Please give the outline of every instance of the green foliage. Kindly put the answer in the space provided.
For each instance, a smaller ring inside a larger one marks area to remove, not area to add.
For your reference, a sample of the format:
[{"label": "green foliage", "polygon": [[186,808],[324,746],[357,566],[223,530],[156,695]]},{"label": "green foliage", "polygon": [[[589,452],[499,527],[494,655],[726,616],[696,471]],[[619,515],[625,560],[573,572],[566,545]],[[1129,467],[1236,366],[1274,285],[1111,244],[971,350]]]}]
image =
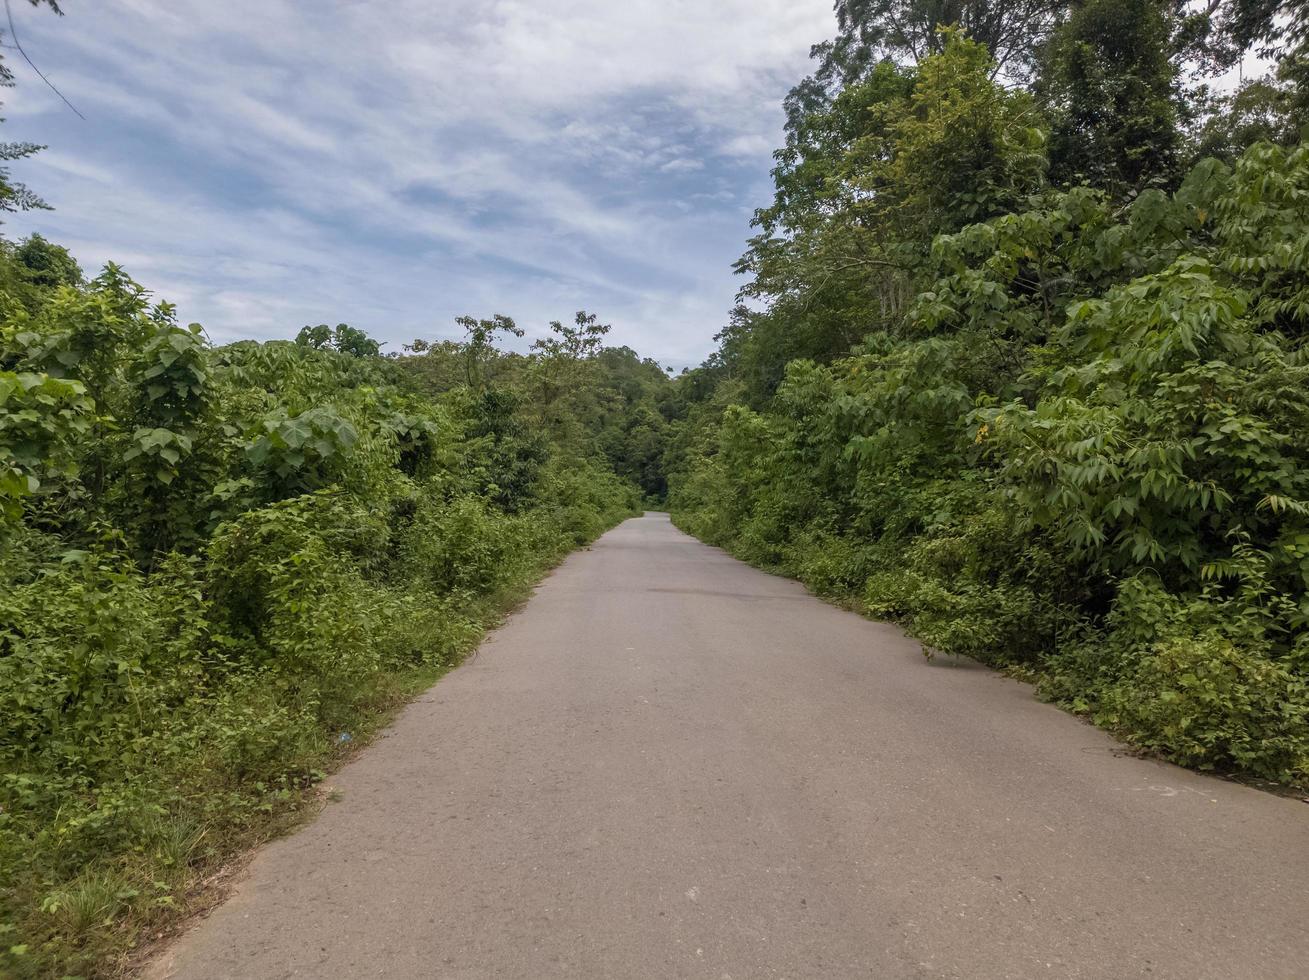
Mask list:
[{"label": "green foliage", "polygon": [[1195,152],[1199,158],[1216,158],[1230,163],[1239,157],[1247,147],[1261,141],[1290,147],[1297,142],[1299,129],[1294,87],[1280,78],[1263,78],[1247,81],[1235,91],[1218,97],[1209,116],[1198,134]]},{"label": "green foliage", "polygon": [[134,407],[138,421],[154,421],[175,426],[185,426],[194,422],[204,409],[203,401],[209,379],[208,357],[200,326],[194,323],[187,329],[178,328],[165,318],[154,336],[148,339],[129,376],[129,383],[136,389],[137,403]]},{"label": "green foliage", "polygon": [[83,279],[81,269],[67,249],[49,242],[38,234],[32,234],[15,248],[13,254],[18,275],[23,281],[39,289],[50,289],[65,285],[78,287]]},{"label": "green foliage", "polygon": [[873,199],[877,208],[900,213],[899,222],[921,222],[922,230],[901,226],[899,232],[920,235],[954,228],[1009,211],[1039,187],[1047,163],[1044,152],[1045,135],[1036,116],[1034,104],[1026,92],[1006,90],[991,78],[993,63],[986,47],[952,33],[947,35],[942,52],[921,62],[910,98],[890,108],[888,119],[892,155],[883,167],[874,162],[857,185],[877,192]]},{"label": "green foliage", "polygon": [[[1309,152],[1297,139],[1308,102],[1304,18],[1284,4],[1247,0],[1199,14],[1181,3],[840,0],[838,40],[815,49],[820,68],[787,98],[787,145],[776,154],[775,192],[737,269],[750,277],[713,358],[670,383],[659,364],[602,344],[609,327],[583,311],[519,354],[495,346],[525,333],[510,317],[458,318],[462,340],[416,341],[396,357],[355,327],[306,326],[293,341],[213,345],[112,263],[88,283],[67,251],[38,237],[0,244],[0,974],[53,977],[111,968],[138,928],[179,916],[204,874],[295,807],[349,743],[379,725],[390,706],[452,665],[543,568],[664,491],[681,527],[834,598],[906,623],[930,651],[1023,666],[1051,697],[1146,749],[1185,764],[1309,782],[1309,377]],[[1219,101],[1186,86],[1191,71],[1233,63],[1251,45],[1285,53],[1276,75]],[[0,167],[0,209],[43,206]],[[34,154],[34,144],[2,144],[0,162]]]},{"label": "green foliage", "polygon": [[1267,580],[1265,558],[1249,546],[1237,549],[1240,581],[1236,590],[1212,588],[1188,598],[1169,592],[1149,573],[1124,580],[1104,627],[1068,645],[1052,662],[1042,685],[1049,696],[1064,700],[1135,744],[1197,767],[1235,769],[1280,782],[1303,782],[1309,774],[1309,686],[1305,679],[1306,647],[1302,634],[1287,654],[1285,623],[1278,618],[1285,604]]},{"label": "green foliage", "polygon": [[314,326],[304,326],[296,337],[296,343],[316,349],[330,349],[356,357],[366,357],[377,356],[380,352],[381,345],[362,331],[342,323],[331,329],[325,324]]},{"label": "green foliage", "polygon": [[0,503],[5,518],[16,521],[21,515],[20,498],[40,491],[43,480],[60,477],[73,477],[77,471],[74,446],[90,427],[93,405],[80,383],[53,378],[45,374],[0,372]]},{"label": "green foliage", "polygon": [[[798,577],[817,592],[906,624],[930,653],[963,654],[1039,676],[1045,694],[1154,753],[1197,767],[1234,770],[1288,783],[1309,782],[1309,452],[1302,434],[1309,426],[1309,238],[1309,152],[1288,131],[1298,93],[1290,79],[1246,96],[1252,122],[1210,123],[1205,137],[1228,160],[1202,159],[1183,173],[1193,101],[1182,89],[1182,51],[1227,59],[1215,35],[1176,4],[1075,3],[1050,36],[1034,95],[995,86],[985,50],[949,31],[911,67],[864,61],[829,98],[792,104],[787,146],[778,153],[777,194],[740,266],[757,307],[737,310],[713,360],[676,381],[665,454],[670,506],[678,525],[759,565]],[[881,24],[863,24],[869,43],[898,44]]]},{"label": "green foliage", "polygon": [[847,86],[857,82],[868,67],[881,58],[918,61],[941,52],[944,42],[939,27],[957,28],[992,51],[1000,68],[1007,74],[1021,78],[1031,67],[1032,56],[1049,32],[1056,17],[1068,4],[1059,0],[836,0],[834,5],[839,31],[836,40],[815,46],[813,54],[820,62],[816,75],[793,91],[788,102],[794,104],[817,85],[826,88],[836,83]]},{"label": "green foliage", "polygon": [[539,350],[548,359],[579,362],[596,356],[602,348],[604,336],[609,332],[611,326],[599,323],[596,315],[578,311],[573,325],[565,325],[559,321],[552,321],[549,326],[552,336],[541,338],[533,342],[532,349]]},{"label": "green foliage", "polygon": [[487,363],[495,360],[494,342],[497,335],[522,337],[524,333],[511,318],[500,314],[496,314],[490,319],[479,319],[469,316],[460,316],[455,322],[464,329],[466,339],[463,345],[463,358],[465,362],[466,381],[469,386],[481,386],[487,383]]},{"label": "green foliage", "polygon": [[[491,344],[505,320],[482,321],[462,348],[425,345],[410,358],[382,358],[378,344],[352,328],[306,328],[296,341],[211,347],[198,325],[178,327],[169,304],[151,305],[147,292],[113,265],[87,284],[57,247],[33,240],[0,250],[0,785],[0,974],[35,977],[109,969],[139,927],[180,915],[203,874],[302,800],[347,743],[380,724],[390,706],[456,663],[490,622],[546,567],[634,511],[639,504],[638,475],[660,487],[663,371],[630,352],[601,349],[604,328],[587,314],[530,357],[500,353]],[[460,371],[431,373],[428,360],[449,355]]]},{"label": "green foliage", "polygon": [[1213,553],[1224,554],[1232,536],[1244,531],[1276,539],[1281,523],[1268,501],[1304,499],[1309,471],[1294,434],[1309,420],[1305,365],[1276,338],[1257,333],[1245,317],[1245,296],[1214,283],[1212,266],[1200,258],[1185,258],[1163,271],[1111,290],[1104,300],[1075,304],[1059,340],[1078,351],[1069,366],[1053,371],[1034,409],[1017,402],[980,413],[1016,499],[1036,526],[1052,526],[1072,554],[1119,574],[1131,574],[1148,564],[1176,583],[1190,582]]},{"label": "green foliage", "polygon": [[1150,749],[1163,750],[1182,763],[1209,769],[1221,764],[1280,781],[1303,780],[1309,773],[1308,733],[1305,719],[1309,711],[1309,688],[1303,676],[1282,664],[1220,637],[1183,638],[1155,644],[1129,674],[1101,693],[1095,718],[1110,727],[1127,731],[1129,740]]},{"label": "green foliage", "polygon": [[[26,185],[11,179],[8,167],[0,167],[0,211],[12,212],[22,210],[49,209],[49,205]],[[41,145],[28,142],[14,142],[0,142],[0,161],[13,161],[29,158],[45,148]]]},{"label": "green foliage", "polygon": [[1168,183],[1174,177],[1181,149],[1179,69],[1173,58],[1174,4],[1169,0],[1085,0],[1075,4],[1046,47],[1039,91],[1054,124],[1049,155],[1057,180],[1086,183],[1122,195],[1153,183]]},{"label": "green foliage", "polygon": [[1045,126],[1029,93],[1007,89],[992,77],[995,65],[984,47],[950,30],[941,34],[942,52],[921,61],[911,73],[884,61],[858,84],[837,95],[830,106],[796,126],[774,172],[778,192],[773,205],[755,215],[762,232],[753,239],[737,270],[754,274],[742,294],[772,302],[766,311],[739,310],[722,337],[724,357],[747,383],[749,401],[757,406],[775,391],[790,360],[803,358],[826,362],[851,350],[871,331],[890,329],[902,319],[912,301],[914,282],[929,254],[932,236],[1007,212],[1041,188],[1045,169]]},{"label": "green foliage", "polygon": [[256,469],[263,472],[270,489],[278,496],[307,492],[331,485],[344,471],[351,453],[359,439],[359,434],[351,423],[328,407],[317,407],[289,418],[280,412],[262,420],[259,434],[247,448],[247,457]]},{"label": "green foliage", "polygon": [[[48,209],[48,205],[26,186],[11,179],[7,167],[0,167],[0,211],[11,211],[35,209]],[[0,142],[0,160],[9,161],[27,158],[45,148],[39,145],[26,142]],[[14,74],[0,56],[0,88],[13,85]],[[32,7],[46,6],[57,15],[63,14],[58,4],[53,0],[28,0]]]}]

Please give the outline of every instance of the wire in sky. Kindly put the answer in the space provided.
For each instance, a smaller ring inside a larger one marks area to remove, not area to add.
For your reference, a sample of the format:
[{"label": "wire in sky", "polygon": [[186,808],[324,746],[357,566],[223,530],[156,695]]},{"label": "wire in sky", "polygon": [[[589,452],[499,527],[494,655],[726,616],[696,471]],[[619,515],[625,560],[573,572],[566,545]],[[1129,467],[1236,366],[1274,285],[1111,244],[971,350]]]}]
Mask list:
[{"label": "wire in sky", "polygon": [[68,108],[84,121],[86,118],[40,70],[26,53],[22,47],[17,36],[9,0],[4,0],[10,35],[14,46],[33,70],[41,79],[64,103]]}]

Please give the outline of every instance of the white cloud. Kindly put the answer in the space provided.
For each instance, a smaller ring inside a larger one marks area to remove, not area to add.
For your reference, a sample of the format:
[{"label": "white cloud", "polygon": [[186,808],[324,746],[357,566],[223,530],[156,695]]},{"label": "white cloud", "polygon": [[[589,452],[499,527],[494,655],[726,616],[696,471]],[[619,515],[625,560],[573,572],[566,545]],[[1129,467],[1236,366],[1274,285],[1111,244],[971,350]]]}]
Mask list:
[{"label": "white cloud", "polygon": [[774,141],[769,139],[767,135],[756,132],[754,133],[742,133],[731,136],[722,144],[722,152],[739,157],[768,157],[776,145]]},{"label": "white cloud", "polygon": [[706,354],[736,291],[729,267],[745,240],[751,197],[781,135],[780,97],[805,70],[808,46],[832,32],[830,0],[627,0],[460,0],[275,4],[260,0],[131,0],[112,5],[69,4],[65,19],[23,11],[24,46],[91,120],[82,126],[19,64],[19,87],[8,94],[6,136],[49,142],[54,149],[22,166],[20,176],[60,209],[16,217],[8,234],[37,230],[71,244],[88,265],[118,256],[155,292],[178,301],[183,317],[201,319],[216,337],[287,335],[304,322],[350,320],[396,343],[422,330],[446,329],[453,313],[501,311],[543,323],[585,305],[615,323],[614,338],[652,355],[684,362]]}]

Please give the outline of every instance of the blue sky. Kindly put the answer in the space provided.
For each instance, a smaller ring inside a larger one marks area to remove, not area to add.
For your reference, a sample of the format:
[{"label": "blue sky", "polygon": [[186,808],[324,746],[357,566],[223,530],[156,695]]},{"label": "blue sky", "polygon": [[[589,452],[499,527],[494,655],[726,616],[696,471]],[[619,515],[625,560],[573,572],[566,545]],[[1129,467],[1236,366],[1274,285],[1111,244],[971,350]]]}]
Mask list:
[{"label": "blue sky", "polygon": [[5,93],[3,139],[42,142],[50,149],[12,170],[57,209],[11,216],[2,232],[11,239],[35,230],[71,248],[89,271],[111,258],[221,342],[241,337],[288,337],[306,323],[349,321],[396,348],[407,339],[455,336],[455,315],[511,314],[532,335],[586,307],[614,326],[611,339],[679,368],[707,355],[740,284],[729,267],[742,251],[753,209],[767,202],[772,149],[781,141],[781,98],[806,71],[808,47],[834,32],[830,0],[387,0],[285,0],[66,0],[63,19],[15,2],[18,34],[29,54],[87,118],[79,120],[8,50],[19,84]]}]

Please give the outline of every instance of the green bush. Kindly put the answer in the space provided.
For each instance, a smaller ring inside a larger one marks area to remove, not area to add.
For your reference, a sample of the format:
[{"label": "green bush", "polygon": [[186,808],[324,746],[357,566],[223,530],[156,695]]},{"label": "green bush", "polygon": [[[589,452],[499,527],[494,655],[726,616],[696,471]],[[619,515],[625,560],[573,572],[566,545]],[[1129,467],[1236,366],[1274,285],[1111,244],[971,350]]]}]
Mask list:
[{"label": "green bush", "polygon": [[1219,635],[1212,633],[1167,639],[1153,644],[1137,657],[1122,677],[1091,693],[1095,700],[1094,716],[1097,723],[1124,733],[1129,742],[1158,752],[1182,764],[1205,769],[1223,768],[1247,772],[1278,782],[1302,781],[1309,776],[1309,682],[1285,662],[1274,660]]}]

